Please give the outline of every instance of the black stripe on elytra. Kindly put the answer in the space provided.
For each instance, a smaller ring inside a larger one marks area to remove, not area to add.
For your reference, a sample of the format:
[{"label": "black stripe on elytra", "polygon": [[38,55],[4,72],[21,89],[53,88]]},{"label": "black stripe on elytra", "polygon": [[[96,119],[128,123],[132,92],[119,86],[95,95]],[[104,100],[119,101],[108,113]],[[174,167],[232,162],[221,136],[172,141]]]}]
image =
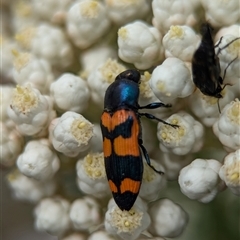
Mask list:
[{"label": "black stripe on elytra", "polygon": [[108,131],[108,128],[102,125],[101,123],[101,127],[103,135],[103,136],[112,141],[113,140],[118,137],[121,136],[124,138],[130,138],[131,136],[131,131],[134,121],[133,117],[132,116],[128,116],[128,119],[124,122],[116,126],[112,131]]}]

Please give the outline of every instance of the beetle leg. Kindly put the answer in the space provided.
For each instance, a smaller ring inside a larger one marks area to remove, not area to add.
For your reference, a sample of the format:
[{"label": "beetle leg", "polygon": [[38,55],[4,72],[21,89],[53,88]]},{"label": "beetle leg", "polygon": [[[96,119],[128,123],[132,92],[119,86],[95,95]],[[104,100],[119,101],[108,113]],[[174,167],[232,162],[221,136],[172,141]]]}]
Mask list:
[{"label": "beetle leg", "polygon": [[153,115],[148,113],[139,113],[140,116],[144,116],[150,119],[156,120],[163,123],[164,124],[168,125],[174,128],[178,128],[180,126],[177,125],[168,123],[161,119],[156,117],[156,116]]},{"label": "beetle leg", "polygon": [[140,106],[137,108],[142,109],[154,109],[162,107],[164,107],[168,108],[173,106],[170,104],[166,104],[159,102],[153,102],[155,103],[151,103],[147,105],[143,106]]},{"label": "beetle leg", "polygon": [[149,156],[146,149],[145,148],[142,144],[142,140],[140,138],[139,145],[142,151],[148,165],[150,167],[157,173],[162,174],[160,175],[164,174],[164,172],[154,169],[156,168],[152,165],[151,164],[150,158]]}]

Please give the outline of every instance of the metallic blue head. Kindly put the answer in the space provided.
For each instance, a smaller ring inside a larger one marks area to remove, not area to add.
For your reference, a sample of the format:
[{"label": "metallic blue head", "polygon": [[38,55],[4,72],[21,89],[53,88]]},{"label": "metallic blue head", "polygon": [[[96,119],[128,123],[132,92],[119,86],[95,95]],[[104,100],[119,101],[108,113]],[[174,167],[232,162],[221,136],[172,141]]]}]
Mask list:
[{"label": "metallic blue head", "polygon": [[136,70],[126,70],[118,75],[115,80],[108,88],[106,91],[104,102],[104,108],[108,110],[109,111],[114,111],[120,108],[124,107],[132,109],[138,109],[139,88],[140,78],[141,77],[140,73]]}]

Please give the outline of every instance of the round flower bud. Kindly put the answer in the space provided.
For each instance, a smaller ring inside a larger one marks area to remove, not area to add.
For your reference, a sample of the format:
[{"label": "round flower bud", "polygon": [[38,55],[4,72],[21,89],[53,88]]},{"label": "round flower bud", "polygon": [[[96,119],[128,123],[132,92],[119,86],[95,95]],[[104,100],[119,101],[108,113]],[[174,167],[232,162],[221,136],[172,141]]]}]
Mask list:
[{"label": "round flower bud", "polygon": [[[231,90],[231,87],[227,86],[222,90],[221,95],[224,97],[219,99],[217,98],[205,95],[198,90],[198,89],[191,95],[189,103],[192,111],[201,121],[205,126],[210,127],[218,120],[219,116],[219,108],[222,109],[226,106],[225,105],[234,99],[234,94]],[[218,109],[218,105],[219,103],[219,107]]]},{"label": "round flower bud", "polygon": [[56,109],[60,112],[62,113],[67,111],[71,111],[79,113],[83,111],[88,107],[88,103],[90,96],[90,92],[88,88],[87,84],[84,80],[79,77],[69,73],[64,73],[66,74],[61,75],[56,81],[51,84],[51,96],[53,97]]},{"label": "round flower bud", "polygon": [[87,156],[77,162],[76,169],[77,167],[77,180],[78,186],[83,193],[89,194],[97,198],[102,198],[107,196],[110,195],[109,187],[108,182],[106,178],[106,174],[105,169],[103,153],[89,153]]},{"label": "round flower bud", "polygon": [[186,0],[178,0],[172,1],[164,0],[158,1],[160,0],[153,0],[152,3],[153,17],[152,21],[153,25],[157,28],[162,32],[166,32],[171,26],[172,25],[185,25],[192,26],[197,22],[195,11],[195,5],[192,1]]},{"label": "round flower bud", "polygon": [[2,122],[0,122],[0,137],[1,135],[0,142],[0,147],[1,151],[0,158],[0,165],[7,167],[10,167],[14,165],[17,158],[20,153],[22,152],[24,143],[24,139],[16,129],[8,126]]},{"label": "round flower bud", "polygon": [[224,181],[227,186],[235,195],[240,196],[240,149],[238,149],[238,150],[227,155],[224,160],[224,163],[220,170],[219,174],[220,178]]},{"label": "round flower bud", "polygon": [[216,160],[211,159],[207,160],[200,159],[196,159],[189,165],[188,165],[181,170],[178,181],[182,192],[184,194],[191,199],[197,200],[204,203],[207,203],[211,201],[216,197],[217,193],[224,190],[225,186],[224,182],[220,179],[218,174],[222,164]]},{"label": "round flower bud", "polygon": [[32,178],[30,178],[22,174],[17,170],[15,170],[11,172],[7,175],[8,186],[9,185],[15,198],[19,200],[33,203],[37,203],[44,197],[48,197],[54,194],[55,190],[56,190],[56,186],[55,182],[53,180],[41,182]]},{"label": "round flower bud", "polygon": [[93,135],[93,125],[86,119],[81,115],[74,112],[67,111],[69,112],[64,113],[60,118],[53,120],[50,126],[49,131],[51,132],[50,137],[54,148],[58,151],[62,153],[67,156],[74,157],[78,155],[79,153],[84,151],[89,148],[90,140]]},{"label": "round flower bud", "polygon": [[76,46],[83,49],[88,47],[97,41],[101,37],[106,33],[110,26],[110,22],[107,16],[107,10],[105,6],[101,2],[90,0],[83,0],[74,4],[69,10],[67,14],[67,18],[66,22],[68,34]]},{"label": "round flower bud", "polygon": [[17,161],[17,165],[20,171],[25,175],[29,177],[31,177],[37,180],[44,181],[51,179],[58,170],[60,166],[60,162],[58,157],[54,151],[51,148],[49,141],[46,139],[42,139],[38,140],[33,140],[27,143],[23,153],[18,157]]},{"label": "round flower bud", "polygon": [[118,48],[119,46],[118,53],[119,57],[125,62],[134,64],[136,68],[141,69],[147,69],[157,64],[161,60],[162,56],[161,36],[157,29],[153,27],[149,26],[145,23],[140,21],[136,21],[126,25],[122,27],[118,30]]},{"label": "round flower bud", "polygon": [[107,9],[109,17],[115,24],[122,25],[135,20],[136,19],[141,19],[145,17],[147,13],[150,14],[150,7],[147,0],[122,1],[116,0],[107,0],[103,1],[105,2]]},{"label": "round flower bud", "polygon": [[89,240],[115,240],[112,235],[111,237],[106,231],[97,231],[93,233],[92,233],[88,239]]},{"label": "round flower bud", "polygon": [[221,114],[219,118],[215,123],[213,126],[213,131],[223,145],[229,149],[230,151],[239,149],[240,145],[239,137],[240,135],[240,101],[236,98],[235,101],[233,101],[226,105]]},{"label": "round flower bud", "polygon": [[69,214],[70,204],[67,200],[60,198],[46,198],[41,200],[35,208],[34,210],[35,222],[35,228],[40,231],[44,231],[52,235],[55,235],[60,236],[70,228],[70,221]]},{"label": "round flower bud", "polygon": [[49,21],[56,24],[61,24],[65,22],[66,15],[66,11],[69,7],[72,2],[72,0],[63,0],[59,1],[53,0],[44,0],[40,1],[36,0],[32,0],[32,10],[36,17],[37,17],[44,20]]},{"label": "round flower bud", "polygon": [[156,202],[150,207],[149,212],[150,215],[152,220],[152,224],[150,226],[149,231],[154,235],[171,238],[174,238],[178,236],[182,233],[186,226],[188,222],[188,216],[186,212],[177,204],[168,199],[163,199],[161,200]]},{"label": "round flower bud", "polygon": [[25,49],[30,50],[33,54],[39,58],[45,59],[52,65],[61,67],[65,67],[69,66],[72,62],[73,58],[73,52],[71,46],[66,37],[63,31],[59,28],[45,23],[46,24],[41,23],[38,27],[34,28],[27,28],[22,31],[16,35],[16,39]]},{"label": "round flower bud", "polygon": [[145,203],[138,197],[133,207],[133,208],[128,211],[122,211],[118,208],[113,199],[111,199],[108,205],[108,209],[105,215],[105,227],[107,232],[113,235],[117,235],[121,238],[124,239],[133,240],[137,239],[140,234],[145,230],[147,229],[150,224],[151,221],[149,216],[147,212],[147,207]]},{"label": "round flower bud", "polygon": [[14,62],[14,67],[13,72],[14,80],[20,85],[22,85],[28,82],[30,82],[34,88],[36,88],[43,94],[48,94],[50,85],[53,81],[54,76],[53,75],[50,63],[47,60],[36,57],[33,55],[29,53],[20,53],[16,51],[13,51],[15,57]]},{"label": "round flower bud", "polygon": [[75,229],[82,230],[88,230],[93,227],[95,227],[100,224],[101,220],[101,213],[99,204],[92,198],[88,197],[85,197],[81,199],[76,199],[72,204],[70,208],[70,213],[69,213],[71,221]]},{"label": "round flower bud", "polygon": [[195,120],[192,116],[187,113],[183,112],[179,112],[179,113],[171,115],[167,120],[166,118],[166,122],[180,126],[175,128],[160,122],[158,124],[158,129],[157,136],[160,142],[160,147],[163,152],[171,152],[177,155],[184,155],[192,152],[196,152],[200,150],[203,144],[203,140],[204,130],[202,124]]},{"label": "round flower bud", "polygon": [[192,94],[195,88],[191,78],[191,74],[189,69],[183,61],[177,58],[167,58],[163,63],[155,68],[150,79],[149,83],[152,90],[157,97],[159,99],[164,102],[170,102],[178,98],[184,98]]},{"label": "round flower bud", "polygon": [[126,70],[126,68],[115,60],[111,59],[107,59],[106,61],[102,63],[93,71],[89,74],[87,81],[89,86],[91,90],[91,96],[94,102],[98,104],[102,104],[104,102],[104,98],[106,90],[110,84],[114,81],[117,75]]},{"label": "round flower bud", "polygon": [[40,135],[47,135],[47,130],[49,122],[54,118],[56,114],[53,108],[53,104],[51,98],[48,96],[41,95],[38,89],[32,87],[29,83],[23,86],[17,86],[14,91],[11,104],[8,110],[8,114],[10,118],[14,121],[17,126],[17,128],[21,134],[29,136]]},{"label": "round flower bud", "polygon": [[191,62],[194,53],[198,46],[200,41],[199,37],[193,30],[193,29],[188,26],[186,26],[172,25],[167,33],[163,38],[163,45],[165,49],[165,54],[166,58],[170,57],[174,57],[178,58],[183,61]]},{"label": "round flower bud", "polygon": [[239,1],[222,1],[214,0],[210,1],[206,0],[202,0],[201,2],[203,7],[205,10],[205,19],[206,19],[214,26],[223,26],[230,25],[236,23],[239,19]]},{"label": "round flower bud", "polygon": [[[149,166],[146,162],[145,160],[144,163],[144,167],[142,183],[139,194],[139,196],[143,199],[147,201],[151,201],[156,200],[159,195],[159,191],[160,192],[165,188],[166,184],[166,179],[165,175],[160,175],[162,174],[157,173],[151,168]],[[151,159],[151,164],[156,170],[164,172],[164,169],[158,162]]]}]

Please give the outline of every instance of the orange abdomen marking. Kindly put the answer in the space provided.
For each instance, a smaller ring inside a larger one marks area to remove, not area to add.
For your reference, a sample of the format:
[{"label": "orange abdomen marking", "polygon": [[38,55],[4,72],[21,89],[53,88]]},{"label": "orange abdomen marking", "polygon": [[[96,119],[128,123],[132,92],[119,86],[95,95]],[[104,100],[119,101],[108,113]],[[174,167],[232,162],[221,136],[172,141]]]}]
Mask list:
[{"label": "orange abdomen marking", "polygon": [[141,183],[140,181],[136,181],[131,179],[132,178],[126,178],[121,182],[120,189],[121,194],[127,191],[130,191],[132,193],[137,194],[139,191]]},{"label": "orange abdomen marking", "polygon": [[112,126],[111,121],[111,117],[109,113],[105,112],[104,111],[101,117],[101,122],[103,126],[107,128],[110,133]]},{"label": "orange abdomen marking", "polygon": [[120,136],[115,139],[114,140],[114,152],[119,156],[128,156],[130,155],[138,157],[140,154],[138,143],[138,139],[136,135],[131,135],[131,137],[129,138],[124,138],[121,136]]},{"label": "orange abdomen marking", "polygon": [[128,111],[127,111],[123,109],[124,110],[119,110],[114,113],[112,117],[112,126],[111,130],[113,130],[119,125],[127,121],[130,115],[131,116],[133,115],[134,117],[136,116],[132,114],[132,112]]},{"label": "orange abdomen marking", "polygon": [[[132,112],[124,110],[120,111],[120,112],[124,113],[124,120],[125,118],[128,122],[130,118],[133,122],[131,129],[128,129],[131,131],[129,137],[125,138],[122,136],[121,135],[115,138],[114,141],[114,152],[119,156],[126,156],[130,155],[138,157],[140,154],[138,139],[139,135],[140,128],[139,123],[137,119],[135,114]],[[126,117],[127,115],[127,119]]]},{"label": "orange abdomen marking", "polygon": [[110,189],[113,193],[117,193],[118,192],[117,188],[115,184],[112,180],[110,180],[108,181],[110,188]]},{"label": "orange abdomen marking", "polygon": [[107,157],[111,156],[112,152],[112,145],[110,140],[105,137],[104,136],[103,144],[103,148],[104,156]]}]

